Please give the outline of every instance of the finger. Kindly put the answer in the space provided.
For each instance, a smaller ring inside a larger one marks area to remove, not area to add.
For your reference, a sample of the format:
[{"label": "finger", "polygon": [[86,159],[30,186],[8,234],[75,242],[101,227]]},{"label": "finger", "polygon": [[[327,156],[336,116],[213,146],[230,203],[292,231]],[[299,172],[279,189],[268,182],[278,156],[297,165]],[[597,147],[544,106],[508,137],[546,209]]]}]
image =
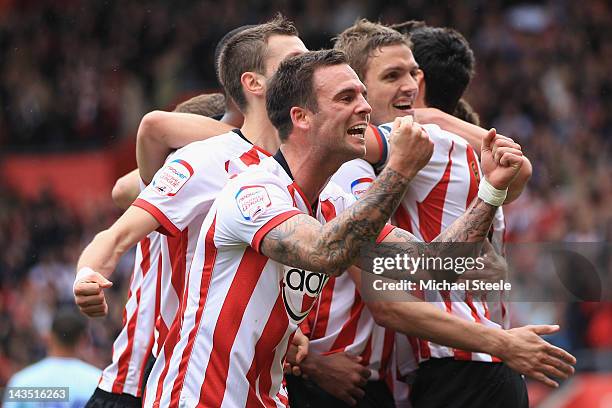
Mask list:
[{"label": "finger", "polygon": [[79,298],[76,302],[78,306],[83,307],[98,305],[103,304],[105,300],[103,293],[97,295],[84,297],[79,297]]},{"label": "finger", "polygon": [[350,354],[351,353],[346,353],[346,356],[352,360],[353,361],[357,363],[361,363],[362,359],[362,357]]},{"label": "finger", "polygon": [[371,371],[368,369],[364,367],[360,371],[360,375],[362,378],[369,379],[371,375]]},{"label": "finger", "polygon": [[508,138],[498,135],[493,143],[494,147],[500,148],[501,147],[509,147],[514,148],[520,150],[522,150],[521,145],[515,142]]},{"label": "finger", "polygon": [[107,309],[105,303],[100,305],[89,306],[81,308],[82,312],[88,315],[96,314],[101,313],[105,313]]},{"label": "finger", "polygon": [[308,346],[306,345],[302,345],[304,346],[299,346],[295,358],[296,363],[298,363],[299,364],[303,359],[307,357],[308,353]]},{"label": "finger", "polygon": [[358,382],[357,380],[356,384],[361,387],[365,387],[365,385],[367,385],[368,380],[362,376],[360,376]]},{"label": "finger", "polygon": [[522,154],[519,150],[508,147],[500,147],[498,148],[494,148],[493,153],[494,160],[499,163],[500,163],[501,159],[504,155],[509,153],[514,154],[518,156],[521,156]]},{"label": "finger", "polygon": [[574,367],[562,361],[552,357],[547,357],[544,361],[547,365],[551,366],[560,371],[563,375],[557,375],[557,377],[563,378],[567,378],[574,374]]},{"label": "finger", "polygon": [[530,325],[525,327],[529,328],[528,329],[535,333],[539,335],[545,335],[554,333],[560,330],[560,326],[558,325]]},{"label": "finger", "polygon": [[350,394],[351,393],[343,393],[337,396],[340,399],[350,406],[354,406],[356,405],[356,401]]},{"label": "finger", "polygon": [[550,345],[548,352],[549,354],[566,363],[571,365],[575,365],[576,363],[576,359],[573,355],[562,349],[558,347]]},{"label": "finger", "polygon": [[521,156],[514,153],[505,153],[502,157],[500,161],[501,166],[519,168],[523,165],[523,160]]},{"label": "finger", "polygon": [[401,121],[401,117],[396,117],[393,123],[393,130],[398,129],[399,129],[400,126],[402,122]]},{"label": "finger", "polygon": [[[407,128],[413,128],[414,120],[412,116],[408,115],[400,118],[401,122],[401,126]],[[414,129],[410,129],[413,130],[414,132]]]},{"label": "finger", "polygon": [[362,399],[365,395],[365,391],[362,388],[358,387],[354,387],[350,389],[349,392],[351,396],[358,400]]},{"label": "finger", "polygon": [[492,150],[492,146],[493,140],[494,140],[496,135],[496,131],[494,127],[488,131],[488,133],[483,138],[481,150],[484,152],[485,151],[490,151]]},{"label": "finger", "polygon": [[536,373],[530,376],[530,377],[550,387],[554,388],[558,388],[559,384],[555,381],[545,376],[544,374],[538,372]]},{"label": "finger", "polygon": [[567,379],[571,374],[564,371],[552,365],[548,364],[544,364],[541,369],[542,372],[546,375],[550,377],[560,378],[563,379]]},{"label": "finger", "polygon": [[74,292],[75,296],[82,296],[95,295],[101,292],[100,284],[92,282],[80,282],[75,285]]}]

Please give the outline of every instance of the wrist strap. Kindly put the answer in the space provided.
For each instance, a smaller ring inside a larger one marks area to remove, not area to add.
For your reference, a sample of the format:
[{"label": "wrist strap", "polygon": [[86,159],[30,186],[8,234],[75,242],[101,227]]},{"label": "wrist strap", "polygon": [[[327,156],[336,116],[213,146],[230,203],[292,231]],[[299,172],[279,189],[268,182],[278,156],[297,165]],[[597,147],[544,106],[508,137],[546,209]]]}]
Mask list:
[{"label": "wrist strap", "polygon": [[497,189],[488,182],[485,177],[482,177],[479,186],[478,193],[478,197],[487,203],[493,206],[499,207],[503,204],[506,198],[507,194],[507,188],[503,190]]}]

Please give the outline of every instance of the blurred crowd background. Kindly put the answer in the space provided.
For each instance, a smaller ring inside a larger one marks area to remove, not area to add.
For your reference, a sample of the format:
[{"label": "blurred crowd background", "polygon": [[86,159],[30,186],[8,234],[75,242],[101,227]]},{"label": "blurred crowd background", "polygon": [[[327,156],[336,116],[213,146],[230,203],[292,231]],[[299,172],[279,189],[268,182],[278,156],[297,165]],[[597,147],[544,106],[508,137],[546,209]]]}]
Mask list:
[{"label": "blurred crowd background", "polygon": [[[506,208],[509,242],[610,242],[612,238],[612,45],[612,4],[605,0],[522,2],[491,0],[453,2],[425,0],[398,1],[334,0],[226,0],[222,4],[208,0],[150,1],[0,0],[0,159],[23,151],[48,153],[104,148],[134,136],[141,116],[149,110],[169,108],[184,95],[217,89],[212,58],[215,43],[229,30],[242,24],[262,22],[279,10],[295,21],[308,48],[329,47],[329,39],[361,17],[392,23],[419,18],[431,25],[455,27],[470,41],[477,60],[476,73],[466,97],[480,115],[482,124],[520,141],[535,170],[528,189],[518,201]],[[109,225],[120,213],[110,203],[77,213],[56,198],[52,189],[41,190],[38,199],[22,198],[0,178],[0,369],[0,386],[16,370],[44,355],[43,333],[48,329],[53,308],[60,304],[73,302],[71,292],[76,257],[95,233]],[[549,308],[547,313],[565,327],[558,341],[572,351],[612,349],[612,303],[566,303]],[[108,361],[111,342],[121,321],[121,310],[132,265],[128,256],[114,279],[110,321],[91,323],[91,344],[84,358],[100,366]],[[528,320],[519,314],[514,320],[519,324]],[[604,265],[610,270],[608,255]]]}]

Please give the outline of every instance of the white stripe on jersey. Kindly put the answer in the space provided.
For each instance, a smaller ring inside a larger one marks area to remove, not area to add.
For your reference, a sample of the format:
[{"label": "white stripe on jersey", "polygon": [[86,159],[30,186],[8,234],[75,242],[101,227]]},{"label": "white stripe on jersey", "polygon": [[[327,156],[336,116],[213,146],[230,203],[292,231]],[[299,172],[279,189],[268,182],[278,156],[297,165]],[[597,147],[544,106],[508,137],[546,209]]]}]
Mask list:
[{"label": "white stripe on jersey", "polygon": [[[181,317],[174,322],[167,339],[163,357],[155,363],[147,389],[144,406],[228,406],[286,406],[286,398],[281,386],[283,361],[290,338],[318,295],[325,281],[320,274],[286,267],[258,253],[260,241],[270,229],[299,213],[309,213],[311,206],[275,158],[268,158],[256,169],[249,170],[231,181],[219,196],[203,224],[195,255],[188,278]],[[326,201],[331,202],[335,211],[340,212],[355,200],[329,184],[321,194],[319,203]],[[316,211],[319,222],[325,222],[320,212]]]},{"label": "white stripe on jersey", "polygon": [[238,157],[243,166],[258,164],[260,160],[270,155],[253,145],[234,131],[205,140],[192,143],[178,150],[169,156],[165,165],[156,174],[152,182],[140,195],[134,205],[146,210],[157,219],[166,235],[162,235],[161,242],[163,265],[161,269],[159,315],[156,319],[153,355],[159,356],[169,330],[177,315],[182,299],[186,277],[191,265],[202,223],[218,193],[228,181],[229,161]]},{"label": "white stripe on jersey", "polygon": [[160,233],[153,232],[137,244],[134,269],[130,285],[129,292],[123,315],[123,326],[113,345],[112,362],[103,372],[98,387],[104,391],[115,394],[129,394],[136,397],[140,397],[142,375],[153,344],[155,319],[155,310],[157,291],[157,278],[160,265]]}]

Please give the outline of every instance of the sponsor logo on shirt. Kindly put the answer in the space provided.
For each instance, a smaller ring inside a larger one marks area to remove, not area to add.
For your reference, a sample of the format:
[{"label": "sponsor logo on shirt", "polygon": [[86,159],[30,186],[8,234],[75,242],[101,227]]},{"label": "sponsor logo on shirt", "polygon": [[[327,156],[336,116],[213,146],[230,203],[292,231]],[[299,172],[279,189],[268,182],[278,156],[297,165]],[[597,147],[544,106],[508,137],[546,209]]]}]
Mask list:
[{"label": "sponsor logo on shirt", "polygon": [[192,176],[194,172],[192,166],[184,160],[178,159],[165,165],[155,176],[152,183],[153,188],[161,195],[170,196],[175,196],[178,192]]},{"label": "sponsor logo on shirt", "polygon": [[320,294],[329,279],[329,275],[316,272],[311,272],[296,268],[284,266],[284,275],[282,283],[282,295],[286,311],[290,318],[299,323],[305,318],[311,309],[316,299]]},{"label": "sponsor logo on shirt", "polygon": [[358,199],[365,193],[370,186],[374,179],[367,177],[363,178],[361,178],[354,180],[351,184],[351,191],[355,198]]},{"label": "sponsor logo on shirt", "polygon": [[253,185],[241,187],[235,197],[236,202],[243,218],[246,220],[254,221],[258,219],[261,215],[265,213],[266,209],[271,206],[271,201],[268,193],[265,187],[261,185]]}]

